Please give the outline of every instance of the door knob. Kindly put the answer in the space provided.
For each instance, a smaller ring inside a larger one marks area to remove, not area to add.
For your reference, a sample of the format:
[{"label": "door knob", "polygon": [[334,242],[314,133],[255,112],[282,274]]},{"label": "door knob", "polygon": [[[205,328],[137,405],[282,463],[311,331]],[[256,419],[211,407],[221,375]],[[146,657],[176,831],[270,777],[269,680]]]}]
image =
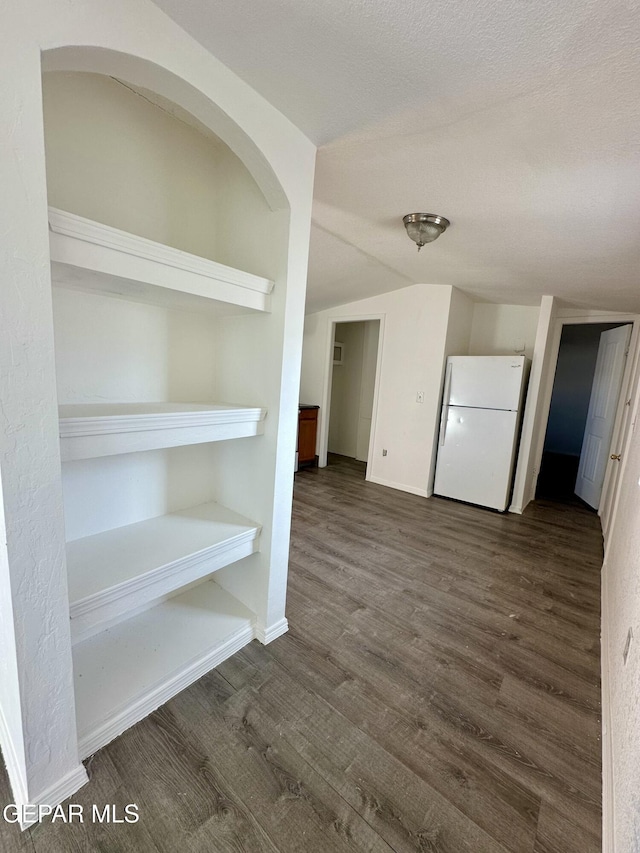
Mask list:
[{"label": "door knob", "polygon": [[610,459],[616,461],[620,461],[621,459],[621,454],[611,454]]}]

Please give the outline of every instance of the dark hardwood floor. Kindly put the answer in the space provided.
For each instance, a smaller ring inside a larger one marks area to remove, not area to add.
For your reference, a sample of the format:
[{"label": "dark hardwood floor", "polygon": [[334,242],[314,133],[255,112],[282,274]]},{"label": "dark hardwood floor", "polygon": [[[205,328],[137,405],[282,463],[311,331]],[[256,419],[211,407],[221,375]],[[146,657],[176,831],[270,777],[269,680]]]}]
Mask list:
[{"label": "dark hardwood floor", "polygon": [[[267,647],[254,643],[94,756],[89,764],[91,782],[72,798],[89,812],[92,805],[137,803],[141,820],[135,825],[41,825],[23,833],[0,821],[0,851],[38,853],[81,851],[301,853],[432,851],[443,853],[595,853],[600,850],[600,773],[599,609],[601,538],[597,516],[580,506],[537,502],[522,517],[494,513],[437,498],[428,500],[364,482],[362,464],[336,457],[326,469],[307,469],[296,475],[288,611],[290,632]],[[11,797],[2,774],[0,794],[6,803]]]}]

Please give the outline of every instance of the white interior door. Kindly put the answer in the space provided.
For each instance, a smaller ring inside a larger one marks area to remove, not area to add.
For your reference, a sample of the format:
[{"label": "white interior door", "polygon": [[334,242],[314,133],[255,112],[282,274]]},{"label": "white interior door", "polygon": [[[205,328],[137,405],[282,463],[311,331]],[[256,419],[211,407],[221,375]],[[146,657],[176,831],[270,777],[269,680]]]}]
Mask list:
[{"label": "white interior door", "polygon": [[598,509],[609,454],[617,407],[632,327],[631,325],[624,325],[601,334],[585,430],[581,452],[578,474],[575,487],[575,493],[594,509]]}]

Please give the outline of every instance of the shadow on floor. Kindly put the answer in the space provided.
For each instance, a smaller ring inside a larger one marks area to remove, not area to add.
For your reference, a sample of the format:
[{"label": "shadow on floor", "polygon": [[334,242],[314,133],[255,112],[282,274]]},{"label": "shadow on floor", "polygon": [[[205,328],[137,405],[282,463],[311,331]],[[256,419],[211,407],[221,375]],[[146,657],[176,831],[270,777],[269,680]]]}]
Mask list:
[{"label": "shadow on floor", "polygon": [[543,455],[536,493],[536,499],[541,499],[559,501],[579,501],[574,492],[580,457],[568,455],[546,452]]}]

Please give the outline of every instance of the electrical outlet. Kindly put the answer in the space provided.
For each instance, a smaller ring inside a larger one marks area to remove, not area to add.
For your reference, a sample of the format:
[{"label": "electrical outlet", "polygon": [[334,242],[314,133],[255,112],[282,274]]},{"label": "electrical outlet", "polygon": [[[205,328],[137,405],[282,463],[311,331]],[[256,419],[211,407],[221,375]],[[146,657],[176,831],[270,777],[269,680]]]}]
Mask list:
[{"label": "electrical outlet", "polygon": [[416,402],[419,403],[424,403],[425,395],[424,396],[424,391],[418,391],[416,395]]},{"label": "electrical outlet", "polygon": [[631,626],[628,631],[624,647],[623,654],[623,661],[626,666],[626,664],[631,644],[633,637],[633,631]]},{"label": "electrical outlet", "polygon": [[383,449],[382,452],[382,456],[385,457],[387,456],[387,449]]}]

